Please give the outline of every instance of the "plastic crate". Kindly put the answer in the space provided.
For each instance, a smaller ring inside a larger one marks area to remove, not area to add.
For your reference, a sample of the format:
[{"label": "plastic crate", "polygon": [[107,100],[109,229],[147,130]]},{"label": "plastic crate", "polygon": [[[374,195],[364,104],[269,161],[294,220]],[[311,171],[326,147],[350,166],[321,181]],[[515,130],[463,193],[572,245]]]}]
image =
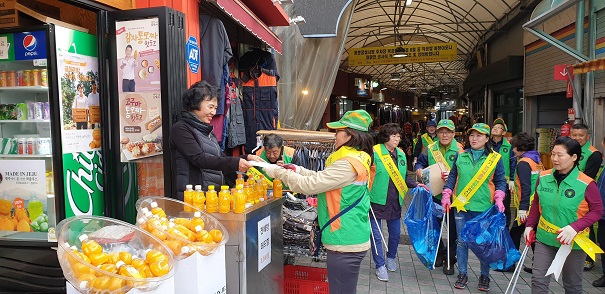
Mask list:
[{"label": "plastic crate", "polygon": [[284,294],[329,294],[327,268],[319,268],[302,266],[284,265]]}]

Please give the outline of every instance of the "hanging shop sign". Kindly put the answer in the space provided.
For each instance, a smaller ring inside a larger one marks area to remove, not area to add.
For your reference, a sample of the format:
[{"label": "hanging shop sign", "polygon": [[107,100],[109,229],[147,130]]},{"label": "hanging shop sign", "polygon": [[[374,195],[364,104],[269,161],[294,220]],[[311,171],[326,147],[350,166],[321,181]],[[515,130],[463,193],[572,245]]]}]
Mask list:
[{"label": "hanging shop sign", "polygon": [[[444,43],[422,44],[415,45],[393,46],[375,47],[353,48],[349,51],[349,66],[366,66],[386,64],[424,63],[435,62],[453,61],[457,60],[457,43]],[[400,46],[403,50],[403,53],[408,56],[402,57],[392,57]]]},{"label": "hanging shop sign", "polygon": [[564,64],[559,64],[554,66],[554,71],[553,76],[554,74],[554,80],[569,80],[569,79],[573,80],[573,68],[568,65]]},{"label": "hanging shop sign", "polygon": [[573,98],[573,86],[572,82],[568,80],[567,82],[566,89],[566,98]]},{"label": "hanging shop sign", "polygon": [[188,65],[192,73],[197,74],[198,72],[199,67],[200,63],[199,54],[199,46],[197,40],[194,36],[190,36],[186,44],[187,60]]}]

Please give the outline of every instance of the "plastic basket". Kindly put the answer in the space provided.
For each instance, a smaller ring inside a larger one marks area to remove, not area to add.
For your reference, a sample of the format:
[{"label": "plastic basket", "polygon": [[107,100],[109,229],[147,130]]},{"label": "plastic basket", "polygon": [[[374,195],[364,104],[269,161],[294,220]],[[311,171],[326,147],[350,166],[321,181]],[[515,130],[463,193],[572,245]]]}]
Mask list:
[{"label": "plastic basket", "polygon": [[329,292],[327,269],[325,268],[319,268],[302,266],[284,265],[284,294],[328,294]]},{"label": "plastic basket", "polygon": [[[182,259],[189,256],[196,251],[205,256],[207,256],[211,254],[228,241],[229,237],[228,233],[224,226],[215,218],[209,214],[198,209],[193,206],[181,201],[170,198],[153,196],[141,198],[136,202],[137,216],[137,222],[141,228],[151,229],[166,235],[166,242],[171,242],[176,241],[184,247],[188,247],[189,251],[181,251],[179,247],[170,246],[177,259]],[[173,220],[177,218],[182,218],[191,219],[195,212],[200,212],[202,218],[204,222],[204,230],[210,231],[215,229],[221,231],[223,236],[221,241],[209,244],[198,242],[194,242],[171,233],[163,227],[152,221],[154,217],[149,217],[145,216],[145,211],[152,211],[152,203],[157,203],[158,207],[164,210],[168,220]],[[185,211],[185,207],[189,208],[190,211]]]},{"label": "plastic basket", "polygon": [[[82,293],[124,293],[136,288],[145,291],[151,291],[155,289],[164,281],[174,276],[176,269],[176,262],[170,249],[162,243],[159,239],[145,231],[128,223],[106,217],[94,216],[76,216],[64,220],[57,224],[56,235],[58,243],[57,253],[59,262],[65,277],[72,285]],[[72,251],[73,246],[81,252],[81,244],[79,237],[84,234],[88,235],[89,239],[95,240],[102,246],[105,253],[128,251],[133,257],[145,258],[148,249],[157,250],[167,256],[170,270],[166,275],[160,277],[146,278],[133,278],[112,273],[101,269],[85,261]],[[98,289],[90,283],[82,286],[83,269],[99,278],[106,276],[124,285],[116,289]],[[76,272],[74,266],[79,268]]]}]

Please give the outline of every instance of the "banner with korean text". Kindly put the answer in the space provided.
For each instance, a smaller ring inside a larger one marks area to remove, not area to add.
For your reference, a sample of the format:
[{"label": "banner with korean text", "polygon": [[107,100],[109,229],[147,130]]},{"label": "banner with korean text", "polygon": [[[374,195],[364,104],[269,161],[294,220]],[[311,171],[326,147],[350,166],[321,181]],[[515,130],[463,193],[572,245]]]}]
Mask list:
[{"label": "banner with korean text", "polygon": [[[396,46],[373,47],[353,48],[349,50],[349,66],[364,66],[396,64],[415,63],[444,62],[457,60],[457,43],[434,43],[432,44],[420,44]],[[407,57],[392,57],[400,46]]]}]

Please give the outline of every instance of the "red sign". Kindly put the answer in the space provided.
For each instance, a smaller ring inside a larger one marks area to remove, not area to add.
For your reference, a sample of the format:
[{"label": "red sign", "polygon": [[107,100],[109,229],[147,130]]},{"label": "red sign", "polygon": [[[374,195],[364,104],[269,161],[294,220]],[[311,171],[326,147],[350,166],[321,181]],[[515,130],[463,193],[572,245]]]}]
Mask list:
[{"label": "red sign", "polygon": [[573,98],[573,87],[572,82],[568,80],[567,82],[566,93],[566,98]]},{"label": "red sign", "polygon": [[573,108],[568,108],[568,120],[571,122],[575,121],[575,109]]},{"label": "red sign", "polygon": [[573,68],[572,68],[567,65],[564,64],[554,65],[554,80],[568,80],[571,78],[573,81]]},{"label": "red sign", "polygon": [[561,136],[568,136],[570,135],[571,125],[569,124],[563,124],[561,128]]}]

